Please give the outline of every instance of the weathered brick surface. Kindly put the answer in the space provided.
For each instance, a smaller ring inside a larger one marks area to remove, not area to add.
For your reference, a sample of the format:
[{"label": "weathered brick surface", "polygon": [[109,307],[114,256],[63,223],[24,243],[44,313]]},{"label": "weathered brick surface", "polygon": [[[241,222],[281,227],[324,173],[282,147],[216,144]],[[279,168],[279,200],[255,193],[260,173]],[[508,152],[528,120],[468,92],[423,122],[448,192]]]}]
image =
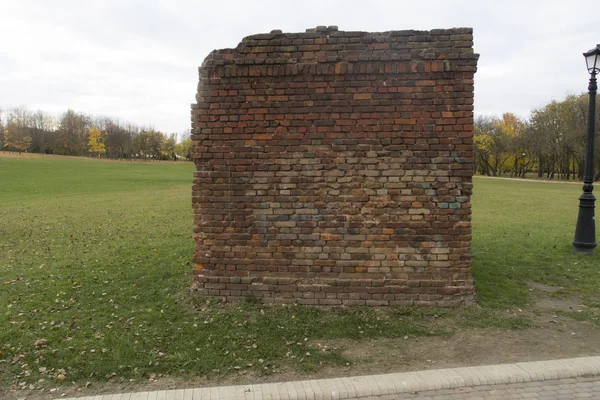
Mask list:
[{"label": "weathered brick surface", "polygon": [[478,57],[472,50],[472,30],[467,28],[428,31],[346,32],[321,27],[303,33],[283,34],[278,31],[246,37],[236,48],[211,52],[200,69],[197,103],[192,105],[192,137],[196,169],[193,187],[195,254],[194,288],[205,295],[231,300],[254,297],[266,302],[323,305],[457,305],[473,300],[474,288],[470,268],[473,110],[473,80]]}]

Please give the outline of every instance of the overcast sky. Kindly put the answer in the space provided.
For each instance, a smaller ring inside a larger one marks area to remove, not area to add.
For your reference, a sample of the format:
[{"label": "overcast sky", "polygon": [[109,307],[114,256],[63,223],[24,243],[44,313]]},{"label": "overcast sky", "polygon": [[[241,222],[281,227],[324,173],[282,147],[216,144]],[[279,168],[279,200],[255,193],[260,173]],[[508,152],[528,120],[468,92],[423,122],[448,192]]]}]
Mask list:
[{"label": "overcast sky", "polygon": [[463,27],[474,27],[474,50],[481,55],[475,80],[475,110],[477,114],[500,114],[510,111],[527,118],[530,110],[551,100],[587,90],[588,76],[582,54],[600,42],[600,11],[593,1],[562,0],[428,1],[378,0],[296,0],[292,1],[234,0],[0,0],[0,108],[23,105],[57,114],[69,108],[94,115],[105,115],[140,125],[151,126],[164,132],[183,132],[190,127],[189,108],[194,99],[197,83],[197,68],[212,49],[235,47],[244,36],[280,29],[286,32],[300,32],[318,25],[338,25],[340,30],[377,31]]}]

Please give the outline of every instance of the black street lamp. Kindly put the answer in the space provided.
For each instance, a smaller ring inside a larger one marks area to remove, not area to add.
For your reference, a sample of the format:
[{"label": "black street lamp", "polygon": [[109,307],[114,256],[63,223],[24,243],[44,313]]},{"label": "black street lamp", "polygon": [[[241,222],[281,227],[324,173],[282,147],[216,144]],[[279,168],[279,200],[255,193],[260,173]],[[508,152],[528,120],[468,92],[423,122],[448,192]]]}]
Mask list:
[{"label": "black street lamp", "polygon": [[583,193],[580,198],[579,212],[573,245],[573,252],[581,254],[593,254],[594,250],[597,245],[595,235],[595,219],[594,215],[595,201],[595,197],[593,193],[594,171],[594,147],[595,125],[595,103],[597,87],[596,75],[600,72],[600,43],[596,47],[583,54],[586,59],[587,69],[591,76],[588,87],[589,95],[589,109],[585,161]]}]

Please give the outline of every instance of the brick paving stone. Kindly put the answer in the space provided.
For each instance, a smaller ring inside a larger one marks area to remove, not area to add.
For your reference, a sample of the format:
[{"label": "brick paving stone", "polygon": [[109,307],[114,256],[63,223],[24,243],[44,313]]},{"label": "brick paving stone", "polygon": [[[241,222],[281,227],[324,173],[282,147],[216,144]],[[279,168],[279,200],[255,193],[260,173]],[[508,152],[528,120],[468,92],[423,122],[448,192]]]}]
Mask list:
[{"label": "brick paving stone", "polygon": [[576,378],[529,382],[525,383],[476,386],[469,388],[461,388],[449,390],[428,391],[410,395],[398,395],[393,399],[400,400],[410,399],[427,400],[524,400],[528,399],[547,400],[587,399],[600,399],[600,377],[582,377]]},{"label": "brick paving stone", "polygon": [[540,397],[541,396],[554,396],[558,394],[555,390],[543,390],[539,392]]}]

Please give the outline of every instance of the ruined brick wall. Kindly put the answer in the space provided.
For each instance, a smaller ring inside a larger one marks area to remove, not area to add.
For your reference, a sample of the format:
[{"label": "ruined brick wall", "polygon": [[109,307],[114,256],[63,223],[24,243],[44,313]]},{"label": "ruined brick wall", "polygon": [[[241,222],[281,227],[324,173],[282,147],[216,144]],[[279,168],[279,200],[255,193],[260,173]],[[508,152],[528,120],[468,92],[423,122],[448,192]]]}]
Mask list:
[{"label": "ruined brick wall", "polygon": [[195,255],[194,288],[202,294],[230,300],[253,297],[265,302],[291,302],[320,305],[457,305],[473,300],[474,286],[470,271],[471,212],[470,203],[473,156],[473,80],[478,57],[472,50],[472,30],[467,28],[425,31],[347,32],[321,27],[303,33],[283,34],[279,31],[246,37],[236,48],[211,52],[200,69],[197,103],[192,105],[193,158],[196,165],[193,188]]}]

